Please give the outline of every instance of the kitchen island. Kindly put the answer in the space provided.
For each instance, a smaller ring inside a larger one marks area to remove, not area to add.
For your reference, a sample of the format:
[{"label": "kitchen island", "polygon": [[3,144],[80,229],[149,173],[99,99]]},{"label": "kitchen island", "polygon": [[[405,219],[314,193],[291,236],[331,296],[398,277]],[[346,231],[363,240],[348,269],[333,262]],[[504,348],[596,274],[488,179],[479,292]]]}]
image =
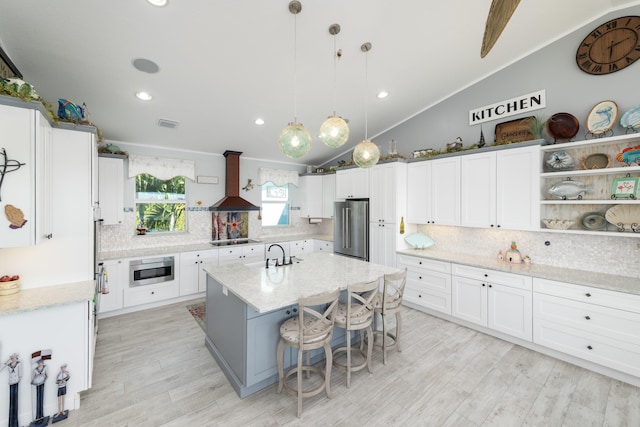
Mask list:
[{"label": "kitchen island", "polygon": [[[266,268],[265,262],[252,265],[203,266],[207,273],[206,310],[206,346],[218,363],[239,396],[243,398],[278,381],[276,350],[279,339],[279,328],[282,322],[288,318],[297,315],[297,302],[299,298],[329,292],[338,288],[344,291],[352,284],[376,280],[385,274],[396,273],[398,269],[323,252],[306,254],[303,259],[295,259],[292,265]],[[331,347],[339,346],[345,339],[344,330],[335,329]],[[285,369],[296,361],[295,349],[288,349],[289,353],[285,352]],[[313,362],[322,359],[325,355],[319,350],[311,354]]]}]

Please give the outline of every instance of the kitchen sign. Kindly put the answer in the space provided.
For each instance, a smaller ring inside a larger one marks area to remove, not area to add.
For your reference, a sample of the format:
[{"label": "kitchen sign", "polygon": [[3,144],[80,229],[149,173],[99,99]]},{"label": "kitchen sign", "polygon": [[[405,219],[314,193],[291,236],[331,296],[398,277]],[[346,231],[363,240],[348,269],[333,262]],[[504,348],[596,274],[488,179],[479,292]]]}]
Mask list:
[{"label": "kitchen sign", "polygon": [[546,107],[546,97],[545,90],[538,91],[507,100],[501,101],[497,103],[473,109],[469,111],[469,125],[474,125],[489,121],[503,118],[536,110],[541,109]]}]

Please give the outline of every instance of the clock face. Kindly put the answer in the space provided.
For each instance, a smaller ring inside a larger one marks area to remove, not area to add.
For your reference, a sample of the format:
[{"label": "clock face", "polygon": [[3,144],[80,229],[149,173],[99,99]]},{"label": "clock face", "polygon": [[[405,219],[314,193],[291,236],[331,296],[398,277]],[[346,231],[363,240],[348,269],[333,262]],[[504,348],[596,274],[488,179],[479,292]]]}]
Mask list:
[{"label": "clock face", "polygon": [[589,74],[600,75],[616,72],[630,65],[640,58],[640,16],[625,16],[606,22],[595,29],[581,42],[576,54],[576,62],[580,69]]}]

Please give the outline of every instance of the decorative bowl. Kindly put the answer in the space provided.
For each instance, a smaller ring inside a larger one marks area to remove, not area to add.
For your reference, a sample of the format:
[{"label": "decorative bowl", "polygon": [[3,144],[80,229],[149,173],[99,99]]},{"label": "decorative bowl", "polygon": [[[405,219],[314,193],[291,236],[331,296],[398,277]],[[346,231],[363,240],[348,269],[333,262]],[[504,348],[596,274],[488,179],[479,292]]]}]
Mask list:
[{"label": "decorative bowl", "polygon": [[605,219],[610,223],[617,227],[619,231],[627,231],[640,232],[640,205],[632,205],[615,205],[607,210],[605,214]]},{"label": "decorative bowl", "polygon": [[597,212],[588,212],[582,216],[581,221],[583,228],[587,230],[596,231],[605,229],[607,225],[607,221],[601,213]]},{"label": "decorative bowl", "polygon": [[549,219],[542,219],[543,222],[547,228],[552,229],[565,230],[571,227],[575,222],[576,221],[571,220]]},{"label": "decorative bowl", "polygon": [[424,249],[433,246],[436,242],[428,236],[422,233],[414,233],[405,237],[405,241],[412,247],[416,249]]},{"label": "decorative bowl", "polygon": [[566,151],[562,150],[558,150],[550,153],[546,156],[545,160],[545,164],[548,170],[553,171],[562,171],[573,170],[575,167],[575,163],[573,159]]},{"label": "decorative bowl", "polygon": [[582,158],[582,165],[583,169],[599,169],[608,168],[611,163],[611,158],[609,155],[602,153],[596,153]]},{"label": "decorative bowl", "polygon": [[20,291],[20,280],[13,280],[15,281],[0,282],[0,296],[4,296],[14,294]]}]

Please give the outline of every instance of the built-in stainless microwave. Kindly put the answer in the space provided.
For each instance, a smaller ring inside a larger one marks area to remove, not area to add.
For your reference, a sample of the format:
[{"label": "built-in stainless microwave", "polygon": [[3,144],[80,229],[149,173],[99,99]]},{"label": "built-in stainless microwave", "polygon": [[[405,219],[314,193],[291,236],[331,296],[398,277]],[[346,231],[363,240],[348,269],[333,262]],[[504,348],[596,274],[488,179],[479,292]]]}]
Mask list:
[{"label": "built-in stainless microwave", "polygon": [[130,287],[154,284],[174,280],[175,266],[174,256],[166,256],[168,257],[149,258],[130,261]]}]

